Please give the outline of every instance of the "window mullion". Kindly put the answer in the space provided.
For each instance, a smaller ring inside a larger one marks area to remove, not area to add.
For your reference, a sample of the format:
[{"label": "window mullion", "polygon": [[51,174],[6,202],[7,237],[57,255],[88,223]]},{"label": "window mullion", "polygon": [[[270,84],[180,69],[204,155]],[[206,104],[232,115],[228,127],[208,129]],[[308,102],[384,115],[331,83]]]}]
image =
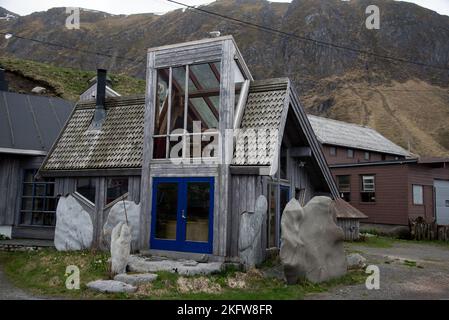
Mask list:
[{"label": "window mullion", "polygon": [[185,92],[184,111],[184,119],[183,138],[183,145],[182,158],[186,158],[187,139],[186,138],[187,123],[188,111],[188,96],[189,86],[188,88],[189,82],[189,65],[186,65],[185,80]]},{"label": "window mullion", "polygon": [[170,139],[169,135],[170,135],[171,122],[171,118],[172,98],[172,67],[170,67],[169,70],[169,86],[168,91],[169,89],[168,100],[168,105],[167,124],[167,128],[166,133],[167,131],[166,142],[166,158],[169,158]]}]

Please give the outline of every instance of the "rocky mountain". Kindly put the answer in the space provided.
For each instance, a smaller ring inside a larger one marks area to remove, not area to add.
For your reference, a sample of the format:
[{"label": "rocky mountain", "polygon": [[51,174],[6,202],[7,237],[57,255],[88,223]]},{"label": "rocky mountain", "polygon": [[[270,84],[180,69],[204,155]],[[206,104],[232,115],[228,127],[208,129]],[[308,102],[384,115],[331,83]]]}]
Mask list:
[{"label": "rocky mountain", "polygon": [[[203,9],[283,31],[285,34],[271,33],[193,10],[176,10],[163,15],[148,14],[126,15],[113,15],[102,12],[81,10],[81,27],[78,31],[65,28],[66,8],[56,8],[9,20],[0,20],[0,31],[56,43],[81,50],[103,52],[112,56],[105,57],[67,49],[45,46],[40,43],[13,38],[0,40],[0,51],[2,55],[35,60],[61,66],[90,70],[103,67],[115,72],[143,78],[145,71],[145,52],[148,47],[207,37],[209,31],[219,30],[223,34],[233,34],[255,78],[290,76],[301,95],[303,103],[309,112],[373,127],[402,146],[422,155],[449,155],[449,71],[443,68],[449,68],[449,18],[410,3],[388,0],[294,0],[290,3],[278,3],[261,0],[218,0]],[[406,63],[375,57],[358,52],[340,49],[304,40],[306,38],[326,42],[411,61],[416,63]],[[380,30],[368,30],[365,25],[367,7],[373,3],[380,8]],[[435,68],[420,65],[420,63],[439,66]]]}]

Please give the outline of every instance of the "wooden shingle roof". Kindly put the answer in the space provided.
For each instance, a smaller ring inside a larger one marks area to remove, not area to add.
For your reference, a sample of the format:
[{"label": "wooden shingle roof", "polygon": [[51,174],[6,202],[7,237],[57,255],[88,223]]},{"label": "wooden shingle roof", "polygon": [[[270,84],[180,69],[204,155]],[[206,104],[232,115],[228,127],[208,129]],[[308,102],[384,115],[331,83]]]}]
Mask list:
[{"label": "wooden shingle roof", "polygon": [[[276,155],[276,147],[277,147],[282,114],[287,106],[286,105],[288,82],[288,78],[282,78],[262,81],[253,81],[250,87],[245,108],[240,126],[240,131],[237,137],[233,165],[271,165],[273,159]],[[263,138],[265,140],[264,149],[259,140]]]},{"label": "wooden shingle roof", "polygon": [[89,130],[95,107],[94,101],[77,104],[70,119],[50,153],[42,166],[41,171],[66,170],[102,169],[117,168],[140,168],[142,160],[142,151],[145,101],[143,96],[130,97],[108,98],[105,104],[107,115],[101,130]]}]

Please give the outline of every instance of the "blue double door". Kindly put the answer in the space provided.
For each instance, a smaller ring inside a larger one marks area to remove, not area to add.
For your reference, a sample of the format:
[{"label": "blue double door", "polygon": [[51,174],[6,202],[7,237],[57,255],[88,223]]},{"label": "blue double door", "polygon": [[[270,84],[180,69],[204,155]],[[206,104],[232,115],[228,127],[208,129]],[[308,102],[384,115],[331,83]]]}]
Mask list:
[{"label": "blue double door", "polygon": [[154,249],[167,250],[201,253],[212,253],[213,233],[214,189],[214,178],[210,177],[200,177],[166,178],[153,178],[151,235],[150,240],[150,248]]}]

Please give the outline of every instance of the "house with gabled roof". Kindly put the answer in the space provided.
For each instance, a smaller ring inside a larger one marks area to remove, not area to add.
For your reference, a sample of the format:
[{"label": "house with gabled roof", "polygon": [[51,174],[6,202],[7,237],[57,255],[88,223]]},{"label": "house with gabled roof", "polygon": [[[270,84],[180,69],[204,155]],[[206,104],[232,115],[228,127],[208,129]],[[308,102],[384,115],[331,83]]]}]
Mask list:
[{"label": "house with gabled roof", "polygon": [[79,102],[61,134],[40,169],[40,176],[54,178],[56,182],[56,194],[71,195],[90,213],[94,227],[94,246],[100,246],[103,241],[102,227],[115,200],[125,198],[140,204],[139,242],[138,249],[193,258],[206,254],[212,259],[225,259],[238,256],[239,225],[242,213],[254,212],[256,200],[262,194],[268,199],[268,218],[263,227],[263,249],[278,248],[280,241],[280,220],[283,209],[291,198],[296,197],[303,205],[314,195],[326,195],[338,199],[338,191],[322,151],[292,83],[287,78],[260,80],[254,80],[232,36],[225,36],[149,49],[147,60],[147,89],[144,97],[105,97],[105,89],[98,86],[96,100]]},{"label": "house with gabled roof", "polygon": [[413,154],[394,143],[373,129],[368,127],[320,117],[309,115],[309,120],[322,147],[324,155],[335,178],[342,198],[367,216],[365,223],[386,227],[408,226],[410,222],[419,218],[438,225],[449,225],[449,158],[426,158]]},{"label": "house with gabled roof", "polygon": [[74,105],[72,102],[58,98],[9,92],[7,83],[4,78],[4,70],[0,68],[0,234],[9,238],[24,238],[53,239],[57,199],[54,193],[54,178],[36,178],[35,175],[62,128],[69,117]]}]

